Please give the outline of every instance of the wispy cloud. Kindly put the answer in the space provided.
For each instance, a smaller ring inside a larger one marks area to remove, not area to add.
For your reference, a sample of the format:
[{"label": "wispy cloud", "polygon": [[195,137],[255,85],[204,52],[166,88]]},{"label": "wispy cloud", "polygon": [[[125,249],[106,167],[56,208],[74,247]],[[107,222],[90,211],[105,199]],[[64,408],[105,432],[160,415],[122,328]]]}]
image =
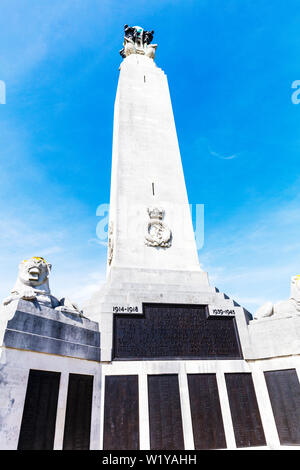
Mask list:
[{"label": "wispy cloud", "polygon": [[[195,151],[201,155],[204,154],[202,153],[208,154],[216,158],[223,160],[232,160],[237,158],[241,156],[244,152],[244,149],[242,152],[241,150],[237,152],[230,153],[222,152],[218,152],[212,149],[212,147],[216,146],[216,143],[207,137],[205,136],[197,136],[193,144]],[[228,149],[228,142],[226,142],[226,146]],[[219,143],[218,147],[222,147],[221,143],[220,145]]]},{"label": "wispy cloud", "polygon": [[227,156],[213,151],[208,147],[209,148],[209,152],[211,155],[224,160],[231,160],[237,158],[241,153],[242,152],[235,153]]},{"label": "wispy cloud", "polygon": [[99,245],[107,247],[108,246],[108,242],[104,240],[100,240],[99,238],[92,238],[88,240],[88,243],[92,245]]}]

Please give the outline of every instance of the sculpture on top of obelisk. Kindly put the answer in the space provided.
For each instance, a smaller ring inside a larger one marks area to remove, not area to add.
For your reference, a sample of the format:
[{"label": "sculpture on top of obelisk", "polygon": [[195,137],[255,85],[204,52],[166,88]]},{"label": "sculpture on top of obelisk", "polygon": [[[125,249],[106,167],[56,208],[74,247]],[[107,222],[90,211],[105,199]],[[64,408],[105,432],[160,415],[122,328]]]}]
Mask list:
[{"label": "sculpture on top of obelisk", "polygon": [[131,27],[125,24],[124,29],[124,39],[123,48],[120,52],[120,54],[124,59],[131,54],[138,54],[145,55],[150,58],[154,60],[157,44],[151,44],[154,35],[154,31],[145,31],[142,27],[138,26]]}]

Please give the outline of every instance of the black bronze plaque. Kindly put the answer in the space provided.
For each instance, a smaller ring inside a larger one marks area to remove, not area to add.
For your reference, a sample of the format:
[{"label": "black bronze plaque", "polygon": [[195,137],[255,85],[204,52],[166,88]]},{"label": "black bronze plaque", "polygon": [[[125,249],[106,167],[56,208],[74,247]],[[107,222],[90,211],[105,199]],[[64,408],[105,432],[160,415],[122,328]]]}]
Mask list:
[{"label": "black bronze plaque", "polygon": [[172,374],[167,374],[165,375],[148,375],[148,382],[149,417],[150,429],[150,446],[151,450],[180,450],[184,449],[183,433],[180,401],[178,375]]},{"label": "black bronze plaque", "polygon": [[188,383],[191,409],[194,441],[196,450],[207,449],[217,449],[226,448],[226,443],[218,391],[216,378],[216,374],[188,374]]},{"label": "black bronze plaque", "polygon": [[18,445],[18,450],[52,450],[54,442],[55,428],[60,377],[60,373],[54,372],[35,370],[30,370],[28,381],[25,401],[21,426]]},{"label": "black bronze plaque", "polygon": [[105,376],[105,383],[104,424],[104,431],[103,450],[139,450],[139,410],[138,387],[138,376],[134,375],[120,376]]},{"label": "black bronze plaque", "polygon": [[295,369],[290,369],[288,370],[281,370],[265,372],[265,377],[269,394],[275,420],[281,444],[288,445],[300,445],[300,387],[298,377]]},{"label": "black bronze plaque", "polygon": [[231,413],[233,424],[236,443],[237,447],[261,446],[266,445],[265,438],[258,406],[254,387],[252,377],[250,373],[226,373],[225,376]]},{"label": "black bronze plaque", "polygon": [[91,414],[92,408],[93,382],[93,376],[89,375],[73,374],[69,374],[69,378],[67,402],[65,423],[63,447],[64,450],[88,450],[90,442]]},{"label": "black bronze plaque", "polygon": [[144,304],[143,308],[144,312],[142,315],[129,315],[115,314],[114,319],[114,359],[181,359],[185,358],[194,359],[241,359],[242,355],[238,335],[235,318],[231,317],[213,317],[207,318],[207,306],[195,305],[149,304]]}]

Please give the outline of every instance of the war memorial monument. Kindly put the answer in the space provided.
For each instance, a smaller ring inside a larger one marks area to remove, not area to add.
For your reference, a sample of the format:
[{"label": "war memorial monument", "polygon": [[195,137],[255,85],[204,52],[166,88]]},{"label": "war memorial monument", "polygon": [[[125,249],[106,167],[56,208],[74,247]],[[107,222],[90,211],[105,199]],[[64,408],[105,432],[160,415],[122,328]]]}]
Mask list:
[{"label": "war memorial monument", "polygon": [[253,316],[209,283],[208,274],[200,269],[166,74],[154,62],[157,44],[152,44],[154,32],[126,25],[119,81],[115,100],[110,211],[106,282],[93,296],[82,312],[71,300],[57,298],[51,292],[51,264],[39,256],[20,262],[16,285],[1,307],[0,326],[0,449],[87,449],[122,450],[279,449],[300,448],[300,276],[292,277],[290,298],[277,304],[266,303]]}]

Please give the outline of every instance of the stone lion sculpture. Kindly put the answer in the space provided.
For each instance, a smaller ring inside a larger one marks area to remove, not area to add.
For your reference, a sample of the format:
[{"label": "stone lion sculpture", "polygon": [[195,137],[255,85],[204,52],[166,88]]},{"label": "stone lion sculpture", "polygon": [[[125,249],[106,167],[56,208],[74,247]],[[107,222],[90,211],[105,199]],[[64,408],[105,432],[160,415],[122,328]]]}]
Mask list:
[{"label": "stone lion sculpture", "polygon": [[49,277],[52,265],[44,260],[42,257],[33,257],[23,261],[19,264],[18,277],[10,296],[3,300],[3,305],[5,306],[16,300],[36,301],[41,304],[47,307],[62,311],[68,311],[75,312],[81,315],[82,313],[76,304],[65,298],[59,300],[51,294],[49,284]]},{"label": "stone lion sculpture", "polygon": [[288,300],[281,301],[273,305],[272,302],[267,302],[260,307],[256,312],[254,316],[256,320],[264,318],[274,316],[272,315],[288,316],[297,314],[300,315],[300,275],[291,277],[291,294]]}]

